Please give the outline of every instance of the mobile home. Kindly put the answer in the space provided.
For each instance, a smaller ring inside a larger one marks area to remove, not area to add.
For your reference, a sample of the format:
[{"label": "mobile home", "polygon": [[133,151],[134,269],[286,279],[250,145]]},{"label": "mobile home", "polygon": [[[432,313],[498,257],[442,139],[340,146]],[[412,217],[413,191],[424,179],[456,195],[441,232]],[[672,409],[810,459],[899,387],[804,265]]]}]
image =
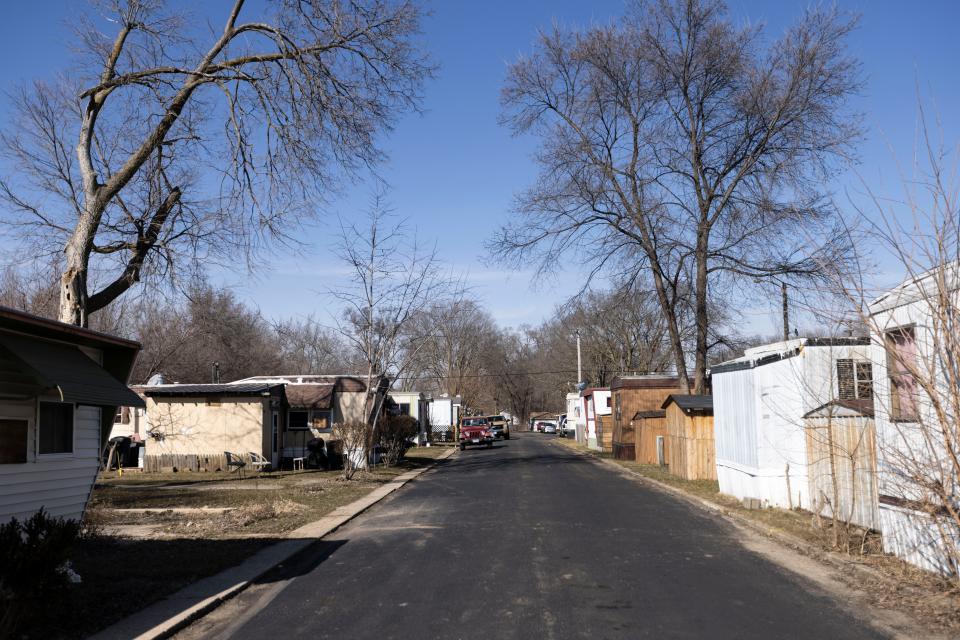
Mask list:
[{"label": "mobile home", "polygon": [[869,397],[872,393],[871,352],[868,338],[802,338],[748,349],[743,357],[714,367],[711,371],[713,392],[717,474],[720,492],[741,499],[756,499],[766,506],[810,509],[812,505],[809,482],[805,414],[835,399],[852,400]]},{"label": "mobile home", "polygon": [[27,518],[42,508],[52,516],[82,519],[99,467],[101,450],[112,427],[118,407],[143,407],[143,401],[125,385],[140,348],[138,343],[32,315],[0,306],[0,486],[0,522]]}]

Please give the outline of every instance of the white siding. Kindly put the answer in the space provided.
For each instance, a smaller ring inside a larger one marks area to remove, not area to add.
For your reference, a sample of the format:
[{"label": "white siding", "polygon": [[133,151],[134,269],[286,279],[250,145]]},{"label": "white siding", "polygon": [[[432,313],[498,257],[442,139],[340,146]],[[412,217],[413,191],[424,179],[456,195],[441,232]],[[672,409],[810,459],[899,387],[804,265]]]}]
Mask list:
[{"label": "white siding", "polygon": [[50,515],[76,519],[81,519],[95,479],[99,462],[100,420],[101,408],[79,405],[75,407],[74,450],[71,454],[36,455],[36,400],[22,402],[0,401],[0,416],[7,418],[23,418],[28,420],[28,461],[24,464],[0,465],[0,522],[13,517],[21,519],[28,517],[43,507]]}]

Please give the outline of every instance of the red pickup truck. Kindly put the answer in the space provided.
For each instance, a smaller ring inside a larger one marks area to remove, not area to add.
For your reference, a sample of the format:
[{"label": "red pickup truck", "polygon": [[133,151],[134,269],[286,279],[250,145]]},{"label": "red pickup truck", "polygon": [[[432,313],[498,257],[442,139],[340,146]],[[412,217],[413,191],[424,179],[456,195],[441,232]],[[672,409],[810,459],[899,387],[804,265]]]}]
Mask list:
[{"label": "red pickup truck", "polygon": [[483,417],[462,418],[460,426],[460,439],[459,446],[461,451],[466,449],[467,446],[474,445],[485,445],[492,448],[494,437],[489,427],[487,419]]}]

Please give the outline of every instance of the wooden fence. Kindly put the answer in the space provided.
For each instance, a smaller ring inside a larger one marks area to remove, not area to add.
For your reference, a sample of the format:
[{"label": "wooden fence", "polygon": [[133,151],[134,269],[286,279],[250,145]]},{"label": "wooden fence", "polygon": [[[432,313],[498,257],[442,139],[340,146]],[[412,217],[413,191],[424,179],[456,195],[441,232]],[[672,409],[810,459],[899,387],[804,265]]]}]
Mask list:
[{"label": "wooden fence", "polygon": [[[202,471],[209,472],[221,470],[227,470],[227,462],[225,454],[161,454],[144,456],[143,472],[148,473],[173,472],[187,471],[196,472]],[[245,462],[250,463],[250,457],[246,454],[238,454]]]},{"label": "wooden fence", "polygon": [[807,417],[806,436],[809,480],[813,510],[827,516],[832,515],[832,503],[837,499],[837,518],[866,528],[880,530],[876,474],[876,452],[874,419],[866,416],[855,416],[843,417]]}]

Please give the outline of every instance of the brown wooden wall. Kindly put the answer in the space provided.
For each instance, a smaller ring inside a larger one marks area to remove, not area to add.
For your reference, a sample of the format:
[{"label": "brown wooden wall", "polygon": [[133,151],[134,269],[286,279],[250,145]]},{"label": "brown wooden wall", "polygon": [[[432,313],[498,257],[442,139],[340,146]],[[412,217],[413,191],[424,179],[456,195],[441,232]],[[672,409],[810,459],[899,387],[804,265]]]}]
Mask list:
[{"label": "brown wooden wall", "polygon": [[[613,444],[616,451],[616,445],[626,445],[635,451],[635,456],[630,458],[640,460],[641,455],[648,457],[649,453],[641,454],[637,441],[636,432],[639,425],[632,419],[638,411],[646,411],[659,410],[668,396],[675,393],[685,393],[685,390],[672,388],[621,388],[612,390],[611,395],[611,400],[613,423]],[[656,460],[655,437],[652,455]],[[621,402],[619,412],[617,402]]]},{"label": "brown wooden wall", "polygon": [[672,474],[688,480],[717,479],[716,466],[716,456],[712,415],[693,414],[688,417],[676,403],[671,403],[666,410],[666,421],[669,444],[669,469]]},{"label": "brown wooden wall", "polygon": [[669,460],[669,453],[670,449],[665,417],[654,417],[650,418],[642,418],[634,421],[636,440],[635,458],[637,462],[644,464],[658,464],[656,441],[658,436],[664,437],[665,460]]},{"label": "brown wooden wall", "polygon": [[831,517],[834,498],[834,482],[836,481],[839,504],[837,515],[840,520],[853,523],[866,528],[879,529],[878,499],[876,477],[876,457],[875,428],[873,419],[861,416],[851,417],[835,417],[830,418],[822,417],[808,418],[806,428],[809,485],[813,510]]}]

